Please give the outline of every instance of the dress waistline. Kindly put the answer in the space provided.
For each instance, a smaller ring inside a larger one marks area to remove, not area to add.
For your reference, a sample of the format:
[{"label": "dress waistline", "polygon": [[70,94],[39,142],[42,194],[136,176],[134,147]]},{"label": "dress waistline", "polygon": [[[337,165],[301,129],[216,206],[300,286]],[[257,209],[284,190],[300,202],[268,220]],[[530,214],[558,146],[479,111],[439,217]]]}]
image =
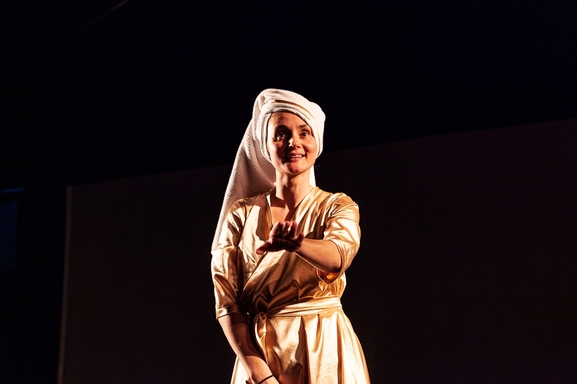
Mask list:
[{"label": "dress waistline", "polygon": [[266,357],[266,344],[267,322],[268,318],[277,317],[295,317],[318,314],[329,311],[333,311],[342,307],[340,297],[328,297],[326,298],[317,298],[303,302],[296,303],[287,305],[277,310],[274,310],[266,313],[262,312],[256,314],[253,318],[256,341]]},{"label": "dress waistline", "polygon": [[265,316],[265,317],[286,316],[301,316],[319,313],[332,308],[342,308],[340,297],[323,297],[321,298],[317,298],[310,300],[287,305],[279,309],[266,312],[259,312],[254,318]]}]

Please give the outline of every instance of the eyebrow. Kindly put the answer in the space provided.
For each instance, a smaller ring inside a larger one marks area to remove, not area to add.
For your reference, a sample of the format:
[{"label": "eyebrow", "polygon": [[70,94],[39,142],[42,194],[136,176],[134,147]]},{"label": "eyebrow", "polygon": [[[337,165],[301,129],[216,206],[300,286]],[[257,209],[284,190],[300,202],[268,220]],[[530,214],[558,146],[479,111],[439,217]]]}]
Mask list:
[{"label": "eyebrow", "polygon": [[[276,129],[284,128],[289,129],[289,127],[284,124],[280,124],[273,127]],[[310,128],[312,131],[312,128],[307,124],[302,124],[304,125],[299,125],[298,128]]]}]

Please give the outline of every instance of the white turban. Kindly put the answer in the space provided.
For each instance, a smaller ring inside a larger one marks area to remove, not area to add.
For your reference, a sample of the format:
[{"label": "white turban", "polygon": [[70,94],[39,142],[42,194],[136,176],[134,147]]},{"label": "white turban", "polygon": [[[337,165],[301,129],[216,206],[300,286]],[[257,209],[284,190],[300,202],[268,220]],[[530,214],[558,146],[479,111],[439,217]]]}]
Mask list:
[{"label": "white turban", "polygon": [[[259,94],[255,101],[252,116],[237,153],[224,198],[215,235],[212,244],[212,249],[216,248],[222,229],[222,225],[230,207],[237,200],[268,191],[274,187],[275,173],[267,147],[268,122],[272,113],[282,111],[290,112],[298,116],[310,126],[317,145],[317,152],[316,157],[320,156],[323,148],[323,139],[325,114],[317,104],[309,101],[301,95],[290,91],[277,89],[266,89]],[[316,186],[313,167],[309,175],[311,185]]]}]

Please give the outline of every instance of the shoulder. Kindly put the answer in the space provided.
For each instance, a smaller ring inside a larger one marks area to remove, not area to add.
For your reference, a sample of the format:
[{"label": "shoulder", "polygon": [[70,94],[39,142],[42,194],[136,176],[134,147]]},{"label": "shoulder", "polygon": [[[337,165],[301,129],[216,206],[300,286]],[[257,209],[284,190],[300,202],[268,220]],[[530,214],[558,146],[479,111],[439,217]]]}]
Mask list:
[{"label": "shoulder", "polygon": [[229,210],[229,213],[235,213],[246,212],[250,211],[253,207],[258,206],[262,206],[266,205],[267,200],[266,199],[268,192],[264,192],[266,193],[261,193],[254,196],[239,199],[234,202]]},{"label": "shoulder", "polygon": [[238,230],[244,227],[252,212],[257,212],[266,206],[266,194],[260,194],[251,197],[243,198],[237,200],[228,208],[228,212],[225,219],[226,224],[225,225]]},{"label": "shoulder", "polygon": [[319,202],[324,202],[330,204],[356,204],[351,197],[346,194],[342,192],[328,192],[317,188],[317,198]]},{"label": "shoulder", "polygon": [[339,211],[345,209],[352,209],[358,212],[358,206],[352,198],[346,194],[342,192],[330,192],[324,191],[318,188],[316,200],[321,208],[333,211]]}]

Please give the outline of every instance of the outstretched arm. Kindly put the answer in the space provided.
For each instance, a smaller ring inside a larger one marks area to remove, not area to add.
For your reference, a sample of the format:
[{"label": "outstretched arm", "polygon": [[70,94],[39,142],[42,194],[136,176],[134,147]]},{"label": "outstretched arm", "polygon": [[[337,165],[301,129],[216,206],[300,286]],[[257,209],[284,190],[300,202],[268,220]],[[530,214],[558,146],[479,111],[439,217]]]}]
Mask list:
[{"label": "outstretched arm", "polygon": [[256,254],[263,254],[268,251],[273,251],[286,250],[290,252],[295,252],[302,258],[320,270],[326,272],[338,272],[341,267],[341,257],[335,244],[329,240],[320,240],[306,239],[303,233],[297,233],[297,222],[279,222],[274,225],[270,232],[268,241],[256,250]]}]

